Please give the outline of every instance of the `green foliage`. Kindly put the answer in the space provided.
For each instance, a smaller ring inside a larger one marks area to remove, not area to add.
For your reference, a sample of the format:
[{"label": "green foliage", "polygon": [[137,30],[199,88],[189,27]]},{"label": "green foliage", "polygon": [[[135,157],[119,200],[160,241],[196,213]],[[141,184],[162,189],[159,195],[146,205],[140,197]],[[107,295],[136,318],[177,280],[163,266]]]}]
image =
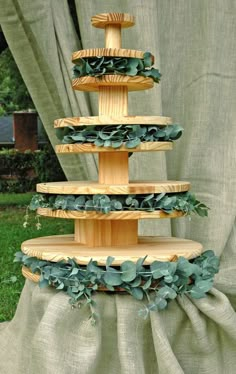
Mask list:
[{"label": "green foliage", "polygon": [[180,125],[174,124],[170,126],[146,125],[117,125],[95,126],[83,126],[78,128],[68,127],[57,129],[57,136],[62,142],[67,144],[74,143],[92,143],[97,146],[102,147],[120,148],[123,144],[128,148],[135,148],[142,142],[169,141],[177,140],[182,135],[183,129]]},{"label": "green foliage", "polygon": [[94,195],[64,195],[42,194],[38,194],[34,195],[29,206],[30,210],[35,210],[40,207],[45,208],[81,211],[97,211],[105,214],[114,211],[128,210],[133,211],[137,210],[142,211],[147,211],[152,212],[157,210],[161,210],[164,212],[169,214],[176,210],[184,212],[186,214],[195,213],[203,217],[208,215],[208,207],[196,199],[194,195],[189,192],[182,193],[164,193],[156,194],[124,195],[104,195],[100,194]]},{"label": "green foliage", "polygon": [[15,62],[13,58],[9,48],[6,48],[0,55],[0,116],[5,115],[12,112],[25,109],[34,108],[33,102],[29,94]]},{"label": "green foliage", "polygon": [[110,74],[119,74],[124,75],[135,76],[139,75],[152,78],[154,82],[159,83],[161,76],[159,70],[152,67],[153,63],[152,58],[150,52],[145,52],[143,59],[135,58],[113,57],[96,57],[80,58],[73,61],[76,64],[73,69],[75,79],[76,78],[86,76],[90,76],[99,77],[103,75]]},{"label": "green foliage", "polygon": [[14,149],[5,149],[0,152],[0,192],[15,192],[20,193],[34,190],[36,183],[50,181],[65,180],[65,176],[62,170],[55,154],[51,147],[46,147],[42,150],[36,151],[30,151],[20,152]]},{"label": "green foliage", "polygon": [[165,262],[155,261],[150,265],[145,265],[145,260],[147,257],[139,259],[136,264],[131,261],[126,261],[122,263],[120,267],[111,266],[115,258],[111,257],[107,257],[106,267],[98,266],[97,261],[90,260],[87,266],[78,265],[75,260],[69,258],[67,262],[62,261],[57,263],[39,260],[35,257],[30,257],[18,251],[15,256],[15,262],[18,262],[27,267],[34,273],[40,273],[39,287],[55,286],[57,290],[64,290],[70,297],[70,303],[74,305],[85,298],[90,305],[94,306],[95,304],[91,297],[93,292],[100,289],[99,287],[106,288],[111,291],[122,290],[127,292],[138,300],[142,300],[147,297],[148,302],[144,309],[140,310],[139,314],[145,318],[147,317],[150,311],[159,311],[166,308],[169,301],[175,299],[178,295],[185,294],[197,299],[205,297],[207,292],[212,288],[214,276],[219,271],[219,258],[215,256],[213,251],[209,250],[198,257],[190,261],[182,257],[175,262]]}]

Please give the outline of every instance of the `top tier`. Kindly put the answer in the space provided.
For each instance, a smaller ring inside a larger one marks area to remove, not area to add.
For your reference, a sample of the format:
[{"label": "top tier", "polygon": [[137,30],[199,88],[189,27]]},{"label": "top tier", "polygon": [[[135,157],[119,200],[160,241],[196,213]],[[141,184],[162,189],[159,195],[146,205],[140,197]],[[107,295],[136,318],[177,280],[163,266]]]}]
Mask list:
[{"label": "top tier", "polygon": [[[81,58],[94,57],[119,57],[130,58],[130,57],[142,59],[144,56],[144,52],[138,50],[122,49],[121,46],[121,28],[127,28],[133,26],[135,23],[135,17],[128,14],[122,13],[105,13],[96,15],[91,18],[92,26],[105,29],[105,48],[96,48],[77,51],[72,54],[72,62],[76,64]],[[121,86],[127,87],[127,91],[135,91],[149,89],[153,87],[153,79],[148,77],[140,76],[131,76],[116,74],[113,75],[106,75],[97,77],[87,76],[81,76],[83,77],[73,79],[72,84],[73,89],[84,91],[99,91],[99,87],[104,86]],[[153,64],[155,57],[151,56]]]},{"label": "top tier", "polygon": [[118,13],[108,13],[106,14],[99,14],[95,16],[92,17],[91,21],[93,26],[99,28],[104,28],[105,30],[105,44],[106,48],[121,48],[121,27],[126,28],[134,25],[135,21],[134,17],[128,14]]},{"label": "top tier", "polygon": [[101,28],[106,28],[106,26],[111,25],[117,25],[122,27],[123,28],[127,28],[133,26],[135,23],[135,17],[129,14],[123,13],[102,13],[104,14],[99,14],[94,16],[91,18],[91,22],[94,27]]}]

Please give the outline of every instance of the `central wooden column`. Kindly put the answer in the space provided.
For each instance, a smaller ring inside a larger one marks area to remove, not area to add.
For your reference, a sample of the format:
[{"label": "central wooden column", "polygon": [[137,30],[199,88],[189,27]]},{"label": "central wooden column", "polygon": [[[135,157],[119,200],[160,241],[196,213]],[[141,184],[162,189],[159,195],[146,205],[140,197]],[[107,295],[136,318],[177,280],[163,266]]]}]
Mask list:
[{"label": "central wooden column", "polygon": [[[129,182],[128,159],[128,152],[121,152],[116,151],[110,152],[99,153],[99,183],[106,184],[126,184]],[[100,86],[99,89],[99,115],[107,116],[120,116],[128,114],[128,94],[127,87],[123,86],[113,87],[115,86]]]},{"label": "central wooden column", "polygon": [[[75,240],[88,246],[93,247],[128,245],[133,245],[138,243],[138,220],[75,220]],[[99,183],[108,185],[121,184],[129,184],[128,157],[128,152],[119,152],[114,150],[110,152],[99,153]],[[119,116],[128,115],[128,91],[127,87],[122,85],[116,86],[99,86],[99,116]],[[105,48],[121,48],[121,29],[120,25],[107,25],[105,29]]]}]

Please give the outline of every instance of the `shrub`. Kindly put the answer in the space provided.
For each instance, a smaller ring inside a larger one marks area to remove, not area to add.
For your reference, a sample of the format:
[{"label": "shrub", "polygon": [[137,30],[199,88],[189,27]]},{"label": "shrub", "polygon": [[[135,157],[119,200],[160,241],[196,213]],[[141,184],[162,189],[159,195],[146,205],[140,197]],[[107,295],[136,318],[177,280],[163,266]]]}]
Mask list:
[{"label": "shrub", "polygon": [[4,149],[0,151],[0,192],[10,192],[14,193],[33,191],[36,183],[53,181],[66,180],[65,175],[53,150],[50,146],[46,145],[42,150],[32,151],[28,150],[24,152],[20,152],[15,149]]}]

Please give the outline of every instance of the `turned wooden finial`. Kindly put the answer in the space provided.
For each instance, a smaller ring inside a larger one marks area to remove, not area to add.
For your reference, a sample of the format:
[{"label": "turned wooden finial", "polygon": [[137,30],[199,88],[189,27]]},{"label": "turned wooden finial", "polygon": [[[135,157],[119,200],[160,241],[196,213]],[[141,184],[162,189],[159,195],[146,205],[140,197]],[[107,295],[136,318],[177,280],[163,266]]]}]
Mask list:
[{"label": "turned wooden finial", "polygon": [[106,14],[99,14],[92,17],[91,20],[93,26],[99,28],[105,28],[105,48],[121,48],[121,28],[127,28],[133,26],[135,23],[135,17],[128,14],[122,13],[108,13]]}]

